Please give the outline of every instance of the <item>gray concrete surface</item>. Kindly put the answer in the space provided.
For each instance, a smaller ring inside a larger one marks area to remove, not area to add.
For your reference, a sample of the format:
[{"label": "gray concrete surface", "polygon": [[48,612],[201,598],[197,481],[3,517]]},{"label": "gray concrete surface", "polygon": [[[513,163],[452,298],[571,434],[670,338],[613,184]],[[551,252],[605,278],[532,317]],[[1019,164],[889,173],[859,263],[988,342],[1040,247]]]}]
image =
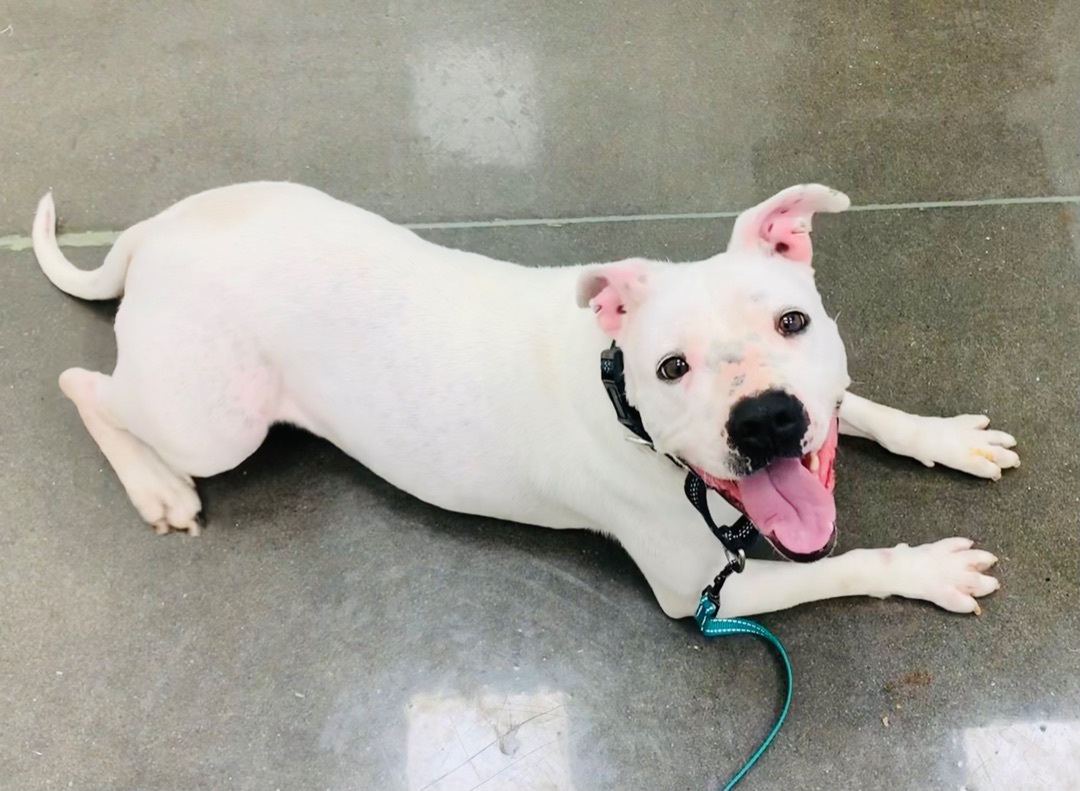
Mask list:
[{"label": "gray concrete surface", "polygon": [[[319,440],[282,429],[242,468],[202,484],[209,525],[202,539],[156,538],[139,520],[54,380],[67,365],[111,366],[113,306],[81,304],[51,289],[26,251],[0,250],[0,789],[642,789],[715,789],[759,742],[777,711],[780,678],[766,650],[745,638],[706,643],[689,623],[666,620],[623,551],[596,536],[552,532],[450,515],[410,500]],[[0,10],[0,126],[0,235],[25,233],[38,196],[53,187],[69,230],[118,229],[201,187],[267,176],[305,181],[402,221],[434,221],[731,211],[805,178],[847,189],[858,204],[1075,195],[1080,189],[1080,10],[1076,3],[689,3],[289,3],[138,4],[101,0],[65,4],[13,0]],[[789,647],[797,686],[790,720],[745,789],[1055,789],[1080,788],[1080,396],[1080,250],[1075,201],[1061,203],[853,213],[819,222],[818,271],[829,308],[839,312],[859,393],[925,414],[983,410],[1020,439],[1024,465],[996,485],[917,465],[856,441],[841,446],[838,494],[844,548],[969,534],[1001,556],[1002,591],[986,602],[982,618],[958,618],[910,601],[831,601],[761,618]],[[436,241],[531,263],[565,263],[638,254],[681,259],[712,254],[727,241],[727,219],[428,230]],[[70,251],[89,266],[104,249]]]}]

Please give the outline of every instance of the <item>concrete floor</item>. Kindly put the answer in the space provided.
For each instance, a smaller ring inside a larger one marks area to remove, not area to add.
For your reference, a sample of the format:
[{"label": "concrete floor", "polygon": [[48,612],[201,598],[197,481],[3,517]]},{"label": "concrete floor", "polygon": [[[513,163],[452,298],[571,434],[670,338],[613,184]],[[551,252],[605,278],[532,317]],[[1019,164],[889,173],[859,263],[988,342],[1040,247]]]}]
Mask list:
[{"label": "concrete floor", "polygon": [[[799,180],[820,180],[882,210],[831,217],[819,224],[817,269],[829,309],[840,312],[859,393],[926,414],[984,411],[1020,439],[1023,466],[995,485],[920,466],[859,442],[844,444],[838,464],[842,549],[968,534],[1000,555],[1003,590],[985,602],[983,618],[956,617],[907,600],[827,602],[761,618],[788,645],[797,679],[790,722],[744,786],[748,789],[1055,789],[1080,789],[1080,462],[1080,252],[1076,196],[1080,191],[1080,6],[1073,0],[992,3],[598,2],[223,2],[203,4],[11,0],[0,9],[0,237],[0,316],[0,788],[165,789],[717,789],[759,742],[775,716],[781,687],[772,657],[748,637],[706,643],[691,623],[667,620],[622,550],[593,535],[556,533],[445,514],[403,496],[321,441],[282,429],[242,468],[202,484],[209,524],[202,539],[158,538],[142,524],[54,381],[69,364],[107,370],[113,361],[112,306],[80,303],[53,290],[21,245],[38,196],[53,187],[67,231],[117,230],[200,188],[259,177],[300,180],[404,222],[472,221],[471,227],[424,231],[432,240],[530,263],[566,263],[639,254],[685,260],[718,252],[730,228],[727,218],[510,226],[489,220],[735,211]],[[894,204],[959,199],[984,205],[916,210]],[[1064,198],[1050,203],[986,205],[987,199]],[[100,261],[101,248],[68,251],[82,264]]]}]

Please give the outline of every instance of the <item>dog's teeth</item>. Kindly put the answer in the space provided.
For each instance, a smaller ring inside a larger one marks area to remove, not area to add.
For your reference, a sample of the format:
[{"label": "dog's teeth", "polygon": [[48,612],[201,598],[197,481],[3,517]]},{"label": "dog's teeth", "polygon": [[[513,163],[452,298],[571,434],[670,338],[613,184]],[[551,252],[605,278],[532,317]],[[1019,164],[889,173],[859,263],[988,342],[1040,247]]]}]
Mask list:
[{"label": "dog's teeth", "polygon": [[810,453],[809,456],[809,470],[812,472],[817,472],[819,468],[820,464],[819,457],[817,453]]}]

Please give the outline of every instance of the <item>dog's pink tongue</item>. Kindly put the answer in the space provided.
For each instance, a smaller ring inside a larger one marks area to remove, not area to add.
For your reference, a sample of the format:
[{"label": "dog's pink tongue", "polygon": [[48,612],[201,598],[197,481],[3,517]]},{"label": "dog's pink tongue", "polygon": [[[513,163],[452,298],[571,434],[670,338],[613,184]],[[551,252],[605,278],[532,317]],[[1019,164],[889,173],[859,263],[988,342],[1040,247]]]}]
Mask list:
[{"label": "dog's pink tongue", "polygon": [[785,548],[795,553],[808,554],[816,552],[824,548],[832,536],[836,514],[835,501],[832,493],[822,483],[817,475],[806,469],[799,459],[782,459],[772,462],[767,468],[739,481],[740,498],[747,515],[763,534],[772,536]]}]

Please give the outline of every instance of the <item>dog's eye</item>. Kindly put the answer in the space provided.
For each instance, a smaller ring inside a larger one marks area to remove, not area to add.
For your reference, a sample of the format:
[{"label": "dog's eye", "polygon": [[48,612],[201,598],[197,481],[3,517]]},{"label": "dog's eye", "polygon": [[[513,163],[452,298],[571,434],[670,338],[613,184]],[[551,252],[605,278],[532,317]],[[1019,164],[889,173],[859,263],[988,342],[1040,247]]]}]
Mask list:
[{"label": "dog's eye", "polygon": [[684,357],[680,355],[671,355],[661,360],[657,367],[657,375],[659,379],[669,382],[675,382],[687,374],[690,369],[689,365]]},{"label": "dog's eye", "polygon": [[782,314],[777,321],[777,329],[780,334],[786,336],[790,336],[798,334],[802,332],[809,326],[810,320],[806,314],[800,311],[789,311]]}]

